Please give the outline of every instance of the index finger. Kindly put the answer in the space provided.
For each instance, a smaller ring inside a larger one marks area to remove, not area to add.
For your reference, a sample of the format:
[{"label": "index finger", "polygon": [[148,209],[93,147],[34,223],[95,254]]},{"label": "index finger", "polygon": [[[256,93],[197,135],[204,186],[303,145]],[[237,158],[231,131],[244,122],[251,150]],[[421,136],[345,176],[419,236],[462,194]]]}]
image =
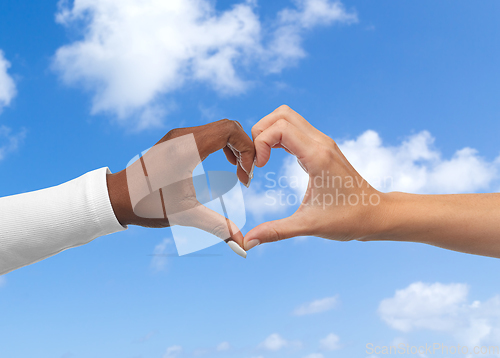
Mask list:
[{"label": "index finger", "polygon": [[244,185],[248,186],[252,176],[252,172],[255,155],[255,148],[252,140],[246,133],[238,122],[226,119],[200,126],[176,129],[169,132],[162,140],[166,140],[191,133],[194,135],[197,147],[202,161],[207,158],[210,154],[224,148],[227,155],[228,149],[233,153],[236,159],[237,171],[237,175],[239,179]]},{"label": "index finger", "polygon": [[282,105],[255,124],[252,129],[252,136],[254,141],[261,133],[281,119],[285,120],[316,141],[325,144],[329,144],[332,140],[331,138],[317,129],[298,113],[286,105]]},{"label": "index finger", "polygon": [[263,167],[268,161],[270,157],[272,148],[278,144],[286,149],[291,153],[296,156],[300,163],[307,168],[309,163],[314,160],[317,142],[301,131],[296,127],[283,119],[276,122],[255,139],[255,146],[257,153],[256,165],[259,167]]}]

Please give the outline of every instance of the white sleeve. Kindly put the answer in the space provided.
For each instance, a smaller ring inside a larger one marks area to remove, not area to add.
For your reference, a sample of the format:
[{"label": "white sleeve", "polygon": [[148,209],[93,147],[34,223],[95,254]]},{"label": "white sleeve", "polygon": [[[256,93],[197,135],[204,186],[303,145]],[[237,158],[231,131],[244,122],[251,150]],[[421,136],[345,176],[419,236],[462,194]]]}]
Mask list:
[{"label": "white sleeve", "polygon": [[111,205],[107,188],[106,174],[110,173],[108,168],[102,168],[85,174],[75,179],[57,186],[37,191],[0,198],[0,275],[4,274],[13,270],[39,261],[67,249],[85,244],[100,236],[106,235],[127,229],[118,222]]}]

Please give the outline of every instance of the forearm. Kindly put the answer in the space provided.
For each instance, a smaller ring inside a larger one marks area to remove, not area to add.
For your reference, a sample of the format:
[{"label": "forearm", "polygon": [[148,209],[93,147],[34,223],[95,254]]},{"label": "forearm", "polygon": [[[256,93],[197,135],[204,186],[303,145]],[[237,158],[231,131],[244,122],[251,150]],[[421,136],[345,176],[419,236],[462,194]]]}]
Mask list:
[{"label": "forearm", "polygon": [[378,212],[378,226],[366,240],[389,240],[425,243],[452,250],[468,253],[500,258],[500,194],[467,194],[445,195],[421,195],[393,192],[384,195],[379,208],[374,209]]},{"label": "forearm", "polygon": [[69,248],[85,244],[98,237],[118,231],[124,230],[115,217],[111,207],[106,184],[106,167],[84,175],[61,185],[33,192],[0,198],[0,216],[1,220],[0,235],[0,275],[26,265],[36,262]]}]

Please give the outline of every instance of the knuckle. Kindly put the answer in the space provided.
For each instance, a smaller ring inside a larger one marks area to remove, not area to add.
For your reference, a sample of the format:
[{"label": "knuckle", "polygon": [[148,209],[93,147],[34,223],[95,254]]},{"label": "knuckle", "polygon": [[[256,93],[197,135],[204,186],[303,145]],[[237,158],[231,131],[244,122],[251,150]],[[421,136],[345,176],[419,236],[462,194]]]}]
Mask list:
[{"label": "knuckle", "polygon": [[227,118],[224,118],[222,119],[212,123],[211,124],[218,126],[229,126],[231,121]]},{"label": "knuckle", "polygon": [[279,106],[277,110],[281,112],[287,112],[291,111],[291,109],[288,105],[284,104],[280,106],[280,108]]},{"label": "knuckle", "polygon": [[279,119],[275,124],[278,128],[283,129],[287,127],[288,127],[289,123],[284,119]]},{"label": "knuckle", "polygon": [[254,142],[254,146],[256,147],[258,146],[258,142],[259,143],[265,142],[264,141],[263,137],[266,135],[260,135],[256,137],[253,142]]},{"label": "knuckle", "polygon": [[227,225],[222,223],[218,223],[215,227],[212,228],[211,233],[216,236],[224,240],[229,238],[229,231]]},{"label": "knuckle", "polygon": [[254,142],[254,146],[258,152],[259,151],[259,147],[260,149],[263,143],[265,144],[265,142],[263,138],[261,137],[263,136],[257,136],[259,137],[255,138]]},{"label": "knuckle", "polygon": [[243,127],[239,121],[235,120],[231,121],[240,129],[243,129]]},{"label": "knuckle", "polygon": [[184,133],[184,129],[182,128],[174,128],[176,129],[171,129],[165,136],[164,138],[168,140],[168,139],[172,139],[180,136]]},{"label": "knuckle", "polygon": [[237,131],[242,129],[242,128],[241,124],[237,121],[228,119],[224,119],[222,120],[224,124],[224,125],[228,126],[232,131]]},{"label": "knuckle", "polygon": [[281,236],[279,231],[276,228],[272,227],[271,228],[271,229],[273,233],[273,239],[274,241],[278,241],[282,240],[282,236]]},{"label": "knuckle", "polygon": [[252,126],[251,133],[253,138],[259,137],[258,136],[262,131],[255,126],[253,128]]}]

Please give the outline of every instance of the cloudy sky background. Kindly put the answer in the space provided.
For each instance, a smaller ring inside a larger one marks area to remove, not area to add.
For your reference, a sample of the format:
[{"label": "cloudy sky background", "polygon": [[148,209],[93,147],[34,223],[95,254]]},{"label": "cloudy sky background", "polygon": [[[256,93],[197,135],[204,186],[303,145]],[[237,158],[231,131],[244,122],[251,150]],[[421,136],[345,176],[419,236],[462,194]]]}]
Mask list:
[{"label": "cloudy sky background", "polygon": [[[149,147],[171,128],[199,125],[223,118],[237,119],[248,132],[260,118],[286,102],[319,129],[336,139],[347,158],[373,185],[384,191],[398,190],[425,194],[499,191],[500,187],[500,120],[500,26],[500,4],[495,1],[394,2],[311,0],[284,1],[130,0],[31,1],[1,2],[0,8],[0,197],[55,185],[102,166],[120,171],[133,156]],[[366,353],[366,345],[425,344],[500,345],[500,292],[498,288],[498,260],[461,254],[417,244],[387,243],[337,243],[314,238],[300,238],[256,248],[245,261],[220,244],[192,256],[177,257],[170,230],[131,228],[0,277],[0,352],[7,357],[158,357],[313,358],[374,356]],[[285,176],[283,195],[291,200],[305,191],[304,174],[293,158],[275,150],[268,167],[258,170],[246,197],[247,222],[244,231],[261,222],[291,214],[296,205],[268,205],[274,194],[268,192],[271,182]],[[205,170],[234,170],[219,152],[206,161]]]}]

